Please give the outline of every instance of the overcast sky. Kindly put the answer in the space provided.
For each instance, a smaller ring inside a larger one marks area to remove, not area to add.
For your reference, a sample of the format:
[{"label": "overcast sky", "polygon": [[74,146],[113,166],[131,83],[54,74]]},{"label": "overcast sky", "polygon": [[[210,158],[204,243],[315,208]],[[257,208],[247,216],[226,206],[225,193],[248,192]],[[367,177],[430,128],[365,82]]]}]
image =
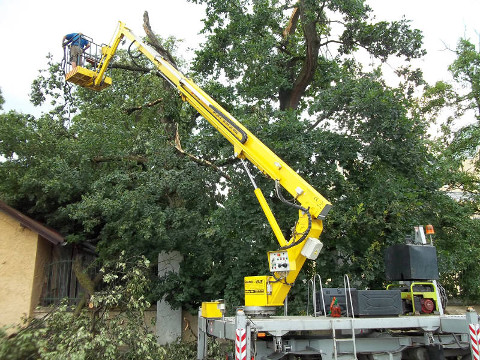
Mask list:
[{"label": "overcast sky", "polygon": [[[173,36],[187,41],[185,47],[195,47],[200,38],[198,33],[202,26],[201,20],[204,15],[201,6],[181,0],[146,0],[126,1],[84,0],[79,2],[54,0],[0,0],[0,30],[2,45],[2,53],[0,57],[0,88],[5,99],[4,110],[12,110],[39,115],[40,110],[33,107],[28,101],[31,84],[38,74],[38,70],[46,68],[46,54],[51,53],[59,62],[64,54],[60,45],[64,34],[75,32],[81,32],[93,38],[96,43],[108,43],[113,35],[119,20],[125,22],[129,28],[139,36],[144,36],[143,25],[143,11],[148,10],[152,29],[164,37]],[[445,47],[454,49],[459,38],[465,36],[478,43],[480,0],[366,0],[374,10],[377,20],[399,20],[404,14],[407,19],[411,19],[414,27],[422,30],[428,55],[416,64],[423,68],[427,82],[450,79],[447,68],[456,56]]]}]

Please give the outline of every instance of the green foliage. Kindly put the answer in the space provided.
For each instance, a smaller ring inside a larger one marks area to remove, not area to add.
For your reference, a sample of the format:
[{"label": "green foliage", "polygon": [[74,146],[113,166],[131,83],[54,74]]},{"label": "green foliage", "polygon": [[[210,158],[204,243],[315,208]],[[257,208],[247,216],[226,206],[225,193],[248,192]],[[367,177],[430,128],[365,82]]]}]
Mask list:
[{"label": "green foliage", "polygon": [[[458,57],[449,68],[455,80],[467,90],[457,96],[455,104],[457,112],[460,116],[467,112],[472,113],[476,121],[462,128],[456,133],[451,145],[454,152],[465,157],[477,157],[478,153],[478,145],[480,137],[480,128],[479,124],[480,116],[480,54],[472,43],[464,38],[459,41],[456,51]],[[477,170],[480,166],[480,164],[477,158],[476,165]]]},{"label": "green foliage", "polygon": [[413,58],[417,58],[425,55],[425,51],[421,50],[423,36],[419,30],[410,28],[409,23],[405,18],[401,20],[389,23],[384,21],[379,23],[371,24],[364,22],[355,22],[349,23],[341,37],[342,42],[341,51],[347,54],[361,47],[365,48],[368,52],[385,62],[389,56],[393,54],[397,56],[404,56],[407,60]]},{"label": "green foliage", "polygon": [[[335,1],[331,0],[317,1],[244,1],[198,0],[193,2],[205,4],[207,15],[203,31],[207,36],[207,41],[197,53],[194,69],[201,74],[218,78],[221,74],[234,84],[236,93],[246,101],[262,105],[270,101],[278,102],[281,109],[302,107],[306,101],[319,95],[331,81],[330,76],[338,64],[348,58],[344,55],[358,55],[363,48],[371,55],[384,61],[391,55],[400,56],[409,59],[422,56],[425,52],[421,49],[422,37],[420,31],[410,28],[408,21],[404,19],[390,23],[384,22],[374,23],[370,16],[372,10],[362,1]],[[313,78],[322,83],[313,83]],[[295,7],[298,11],[293,13]]]},{"label": "green foliage", "polygon": [[[475,48],[475,45],[466,39],[461,39],[459,42],[456,50],[457,58],[449,68],[453,75],[456,81],[463,83],[469,87],[471,92],[467,95],[467,99],[472,100],[478,99],[480,80],[480,76],[478,73],[478,69],[480,66],[480,55]],[[478,108],[478,102],[475,102],[474,106]]]},{"label": "green foliage", "polygon": [[[316,272],[340,286],[345,272],[360,286],[379,288],[384,287],[383,252],[386,246],[403,241],[416,224],[432,223],[438,227],[448,223],[444,209],[449,209],[461,225],[467,227],[474,209],[465,202],[456,202],[440,189],[446,184],[457,183],[464,179],[459,166],[446,158],[443,145],[432,142],[426,135],[429,123],[426,115],[457,99],[451,88],[440,83],[435,87],[427,87],[426,98],[431,99],[421,107],[414,95],[419,85],[424,85],[421,71],[402,66],[396,73],[404,79],[397,88],[387,87],[383,80],[380,68],[366,73],[354,57],[366,52],[382,61],[393,55],[407,60],[423,56],[421,32],[410,27],[408,20],[374,23],[370,8],[362,1],[298,1],[245,1],[199,0],[207,9],[204,32],[207,36],[206,44],[197,53],[194,69],[209,80],[224,74],[230,82],[221,90],[212,87],[215,96],[228,103],[245,101],[236,107],[233,114],[333,203],[322,237],[326,247],[315,266],[306,269],[307,277]],[[269,248],[275,243],[270,232],[259,245],[255,240],[255,249],[242,241],[249,238],[242,225],[234,231],[222,219],[212,218],[217,223],[207,234],[215,234],[215,229],[228,230],[237,240],[239,245],[234,255],[222,248],[221,253],[227,255],[227,265],[215,262],[215,268],[220,272],[235,273],[235,255],[241,253],[247,267],[253,268],[249,255],[259,248]],[[457,232],[439,232],[437,241],[443,262],[452,256],[465,256],[464,248],[447,246],[465,241],[458,225]],[[220,211],[237,216],[245,211],[238,204],[247,204],[243,190],[230,192]],[[287,229],[294,219],[276,204],[272,195],[269,199],[283,228]],[[467,264],[454,263],[449,268],[443,267],[445,280],[465,268]],[[461,295],[475,297],[476,290],[462,284]],[[209,152],[219,147],[217,140],[203,137],[200,141],[210,141]],[[473,230],[468,238],[474,248],[480,240]],[[296,288],[291,295],[298,299],[307,297]],[[261,182],[267,195],[272,189],[272,183]],[[235,165],[229,173],[234,178],[239,176],[240,171]],[[250,225],[253,234],[260,236],[262,230]],[[293,7],[298,7],[299,15],[296,21],[292,11]],[[203,127],[199,138],[211,132]],[[221,157],[225,150],[221,149],[215,157]],[[478,261],[479,257],[473,253],[471,260]]]},{"label": "green foliage", "polygon": [[[427,88],[422,104],[414,95],[424,83],[419,69],[398,68],[399,86],[386,86],[380,68],[365,70],[355,58],[365,53],[384,62],[391,55],[408,60],[422,55],[420,31],[411,28],[407,20],[376,23],[365,1],[254,1],[196,0],[206,5],[205,30],[206,42],[198,49],[191,76],[211,95],[335,205],[325,222],[323,238],[325,250],[315,263],[306,266],[299,283],[318,272],[333,285],[339,284],[347,272],[358,286],[383,287],[383,248],[402,241],[414,225],[430,223],[450,229],[438,232],[437,241],[447,285],[453,289],[457,277],[468,270],[480,257],[467,246],[478,247],[480,240],[470,219],[478,199],[456,202],[440,189],[445,185],[463,184],[474,194],[476,183],[457,170],[461,161],[458,150],[427,138],[429,122],[445,104],[454,104],[459,99],[451,87],[442,82]],[[243,168],[233,157],[233,148],[205,121],[197,116],[154,71],[129,71],[112,68],[113,87],[98,93],[64,86],[59,65],[51,61],[50,68],[33,83],[32,102],[53,101],[53,111],[38,118],[12,112],[0,115],[0,153],[8,160],[0,164],[0,197],[11,205],[67,235],[67,241],[94,243],[103,262],[116,258],[123,252],[146,256],[153,264],[159,251],[179,250],[184,258],[179,272],[154,282],[146,299],[166,298],[172,305],[196,310],[202,300],[225,298],[230,310],[243,303],[243,276],[268,273],[265,252],[278,246],[264,218]],[[274,197],[273,182],[256,173],[255,176],[288,239],[297,215]],[[296,286],[290,296],[292,310],[303,310],[306,287]],[[480,284],[463,281],[458,295],[476,297]],[[117,63],[130,64],[127,53],[119,51]],[[476,128],[464,129],[464,140],[477,136]],[[152,69],[146,58],[134,60],[141,66]],[[190,156],[186,157],[175,145],[176,139]],[[175,48],[171,38],[166,45]],[[156,106],[146,105],[160,99]],[[207,167],[202,160],[215,164]]]},{"label": "green foliage", "polygon": [[[176,343],[170,344],[164,347],[160,356],[158,359],[161,360],[187,360],[196,359],[197,355],[197,346],[196,342],[192,342],[188,343]],[[208,344],[207,354],[206,355],[208,359],[213,360],[222,360],[226,359],[226,355],[229,354],[231,358],[233,351],[233,342],[224,342],[220,343],[215,339],[211,339]]]},{"label": "green foliage", "polygon": [[[480,137],[479,116],[480,103],[478,98],[480,56],[471,42],[465,39],[460,39],[456,50],[457,58],[449,68],[455,80],[453,84],[438,82],[433,86],[427,87],[424,95],[422,111],[435,118],[443,111],[447,109],[453,113],[441,127],[441,136],[432,148],[438,154],[437,165],[439,172],[444,180],[443,189],[457,196],[457,200],[454,204],[438,199],[443,209],[437,243],[439,249],[441,265],[445,285],[450,294],[477,301],[479,297],[479,284],[476,277],[470,275],[479,259],[477,248],[479,239],[478,218],[479,209],[478,145]],[[452,124],[462,117],[469,119],[469,124],[463,126],[457,130],[452,129]]]},{"label": "green foliage", "polygon": [[[439,82],[432,87],[427,88],[424,97],[424,105],[423,110],[437,116],[440,110],[447,108],[452,111],[454,115],[448,119],[447,123],[442,128],[444,145],[448,146],[448,152],[463,159],[475,157],[478,151],[477,147],[480,134],[479,125],[478,121],[480,117],[480,55],[470,41],[466,39],[460,39],[457,46],[456,51],[457,59],[450,65],[449,69],[456,83],[450,84],[443,82]],[[453,133],[450,127],[453,121],[462,117],[468,120],[468,124],[462,127]]]},{"label": "green foliage", "polygon": [[[90,299],[90,309],[84,309],[77,315],[68,306],[63,304],[54,309],[42,319],[31,319],[13,333],[11,328],[7,336],[7,329],[0,329],[0,358],[6,360],[40,359],[44,360],[63,359],[100,359],[104,360],[115,359],[189,360],[195,357],[196,347],[194,343],[174,343],[165,347],[158,346],[156,336],[149,331],[144,314],[150,307],[145,295],[151,287],[149,273],[150,261],[144,257],[131,257],[122,252],[118,259],[106,262],[100,271],[104,274],[102,290],[94,293]],[[215,343],[210,343],[209,356],[213,359],[224,358],[220,347]]]},{"label": "green foliage", "polygon": [[78,316],[71,312],[66,305],[61,305],[42,319],[33,319],[17,332],[15,336],[8,338],[3,334],[0,344],[0,358],[5,359],[23,359],[27,358],[38,359],[132,359],[137,358],[156,359],[161,352],[154,335],[148,331],[144,318],[144,311],[150,307],[144,295],[149,287],[148,274],[149,261],[145,258],[127,258],[123,255],[115,261],[107,262],[102,269],[104,284],[104,289],[100,292],[94,294],[90,300],[94,310],[84,309]]},{"label": "green foliage", "polygon": [[5,102],[5,101],[2,94],[1,89],[0,87],[0,110],[3,110],[3,105]]},{"label": "green foliage", "polygon": [[[121,251],[147,256],[151,260],[156,260],[159,251],[176,249],[187,255],[196,252],[200,228],[221,196],[215,192],[219,175],[186,159],[174,146],[176,130],[182,142],[188,144],[191,128],[191,110],[183,108],[179,100],[156,74],[140,75],[117,70],[114,75],[115,83],[112,88],[101,93],[92,93],[87,90],[79,89],[69,94],[70,110],[79,109],[70,120],[65,111],[65,89],[61,83],[53,85],[51,80],[61,77],[57,64],[51,63],[48,76],[44,74],[37,79],[34,86],[42,94],[53,99],[61,110],[55,110],[37,119],[14,112],[0,115],[0,130],[2,137],[0,153],[8,159],[0,164],[0,190],[1,198],[25,213],[65,234],[68,242],[90,242],[96,245],[102,260],[116,258]],[[195,308],[202,299],[198,288],[193,295],[178,295]],[[130,110],[160,98],[161,103],[155,107],[148,107],[135,111]],[[202,258],[195,258],[191,265],[196,269],[202,268]]]}]

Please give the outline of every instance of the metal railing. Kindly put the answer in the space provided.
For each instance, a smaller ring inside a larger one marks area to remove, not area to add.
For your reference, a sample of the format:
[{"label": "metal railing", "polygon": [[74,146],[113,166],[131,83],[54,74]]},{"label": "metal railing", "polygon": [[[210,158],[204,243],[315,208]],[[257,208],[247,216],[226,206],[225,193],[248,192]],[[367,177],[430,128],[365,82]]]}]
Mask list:
[{"label": "metal railing", "polygon": [[82,34],[81,39],[88,41],[90,47],[83,49],[81,53],[78,57],[78,59],[75,59],[75,56],[72,56],[72,46],[68,44],[64,47],[64,52],[63,65],[64,73],[67,74],[73,70],[72,60],[76,60],[76,65],[79,66],[90,68],[93,70],[97,69],[97,68],[102,57],[102,48],[105,44],[99,45],[93,42],[92,38],[91,38]]},{"label": "metal railing", "polygon": [[[313,317],[317,317],[319,312],[323,313],[323,316],[327,316],[323,294],[323,289],[321,276],[318,273],[309,280],[307,290],[308,297],[307,298],[307,307],[306,314],[309,315],[310,301],[310,288],[311,290],[313,310]],[[320,292],[319,294],[321,297],[320,305],[322,305],[322,309],[317,309],[318,302],[317,295],[317,280],[320,287]]]}]

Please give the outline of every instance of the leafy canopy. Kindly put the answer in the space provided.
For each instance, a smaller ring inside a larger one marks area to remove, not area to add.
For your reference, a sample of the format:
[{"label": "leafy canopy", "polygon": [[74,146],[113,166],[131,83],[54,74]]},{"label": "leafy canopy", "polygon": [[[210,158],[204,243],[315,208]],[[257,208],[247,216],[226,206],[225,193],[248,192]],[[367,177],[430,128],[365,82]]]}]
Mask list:
[{"label": "leafy canopy", "polygon": [[[441,227],[436,237],[446,281],[463,296],[477,296],[480,286],[452,280],[480,258],[475,252],[468,262],[456,262],[470,250],[467,244],[478,244],[477,225],[469,219],[475,209],[469,204],[454,201],[439,189],[459,173],[440,154],[441,147],[426,136],[430,119],[413,94],[423,82],[420,71],[406,67],[399,69],[399,87],[385,85],[380,68],[364,67],[361,60],[364,54],[385,62],[393,55],[407,60],[423,55],[420,31],[411,28],[405,19],[393,22],[375,22],[370,8],[361,0],[287,1],[197,0],[207,6],[204,22],[205,43],[198,48],[190,76],[335,205],[325,222],[323,254],[305,269],[303,280],[318,272],[333,285],[339,284],[346,272],[360,286],[383,288],[383,249],[392,243],[402,242],[414,225],[430,223]],[[145,59],[137,59],[134,65],[126,53],[118,52],[117,67],[112,69],[113,87],[98,94],[81,88],[69,91],[62,83],[61,69],[55,63],[33,83],[32,101],[53,101],[54,110],[38,119],[14,112],[0,115],[0,153],[8,159],[0,165],[0,196],[10,204],[61,231],[70,242],[86,241],[95,244],[103,261],[118,257],[122,251],[145,256],[154,262],[159,251],[179,250],[184,257],[179,274],[171,274],[157,283],[150,295],[155,299],[165,296],[170,303],[196,309],[202,300],[225,298],[232,308],[243,303],[243,276],[268,273],[265,251],[278,247],[259,207],[246,174],[233,156],[232,146],[174,93]],[[282,206],[274,194],[272,181],[255,174],[287,238],[297,215]],[[291,309],[303,310],[306,287],[295,286],[290,299]],[[174,40],[163,40],[169,50],[174,52]]]}]

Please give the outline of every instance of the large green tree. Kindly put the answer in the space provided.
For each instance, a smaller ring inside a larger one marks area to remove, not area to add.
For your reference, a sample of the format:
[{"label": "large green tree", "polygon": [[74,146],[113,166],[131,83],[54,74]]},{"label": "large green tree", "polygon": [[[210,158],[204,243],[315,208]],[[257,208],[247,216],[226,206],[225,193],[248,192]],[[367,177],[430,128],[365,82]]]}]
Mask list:
[{"label": "large green tree", "polygon": [[[470,226],[471,209],[453,201],[441,188],[449,177],[457,173],[438,158],[427,132],[430,120],[420,108],[413,91],[423,84],[421,71],[405,66],[398,69],[399,86],[395,88],[385,85],[380,68],[365,68],[362,64],[365,57],[376,60],[380,64],[395,56],[406,61],[423,55],[421,32],[411,28],[405,19],[392,22],[375,22],[371,9],[362,1],[245,1],[200,0],[192,2],[205,4],[207,14],[203,31],[207,40],[198,52],[193,66],[208,88],[229,107],[242,121],[331,201],[335,205],[327,220],[323,236],[326,248],[310,272],[317,272],[334,284],[340,283],[347,272],[359,286],[381,287],[383,283],[383,249],[390,244],[404,241],[405,235],[411,234],[414,225],[429,223],[447,226],[438,235],[438,246],[452,249],[456,243],[463,244],[463,226]],[[237,215],[249,204],[254,203],[249,192],[231,190],[222,208],[217,209],[216,234],[224,243],[233,236],[237,242],[237,248],[221,252],[229,265],[240,269],[245,263],[238,264],[229,262],[241,251],[253,256],[263,246],[275,246],[274,236],[250,225],[255,245],[253,250],[241,218],[226,226],[223,216]],[[278,201],[272,194],[269,199],[286,231],[295,217],[276,205]],[[451,277],[461,266],[444,266],[444,278]],[[204,136],[211,130],[207,127],[200,132],[199,142],[216,141]],[[226,148],[211,156],[221,162],[230,149]],[[241,172],[235,164],[229,171],[232,178],[242,176]],[[463,293],[476,294],[478,290],[463,285]],[[464,247],[459,246],[455,257],[465,256]],[[479,243],[478,235],[469,238],[473,244]],[[215,79],[222,79],[221,85],[210,86]],[[208,149],[218,149],[218,142],[214,142]],[[268,189],[273,188],[271,183],[260,182]],[[255,238],[265,235],[259,246]],[[257,221],[263,216],[257,211]],[[245,177],[241,184],[249,184]]]},{"label": "large green tree", "polygon": [[[480,163],[478,155],[478,146],[480,137],[480,53],[476,50],[475,45],[466,39],[460,39],[455,51],[457,56],[456,60],[451,64],[449,68],[457,85],[460,85],[462,89],[457,92],[454,97],[450,96],[450,104],[452,98],[457,117],[469,117],[468,125],[463,127],[455,133],[454,138],[451,144],[453,151],[463,159],[468,158],[474,159],[474,162],[476,170],[480,169]],[[444,92],[448,100],[448,91]]]},{"label": "large green tree", "polygon": [[[453,78],[453,82],[440,81],[426,88],[423,99],[422,111],[438,121],[439,139],[434,149],[439,155],[437,163],[444,173],[444,189],[455,197],[456,205],[445,208],[445,215],[441,218],[440,229],[445,235],[445,240],[440,250],[446,275],[446,282],[452,294],[465,295],[476,300],[480,295],[479,278],[471,275],[475,271],[480,253],[477,246],[480,227],[478,219],[479,210],[479,161],[478,146],[480,138],[480,127],[479,123],[480,113],[480,55],[471,41],[461,37],[455,50],[456,58],[449,68]],[[442,114],[448,114],[446,119]]]},{"label": "large green tree", "polygon": [[[413,225],[465,219],[467,212],[440,190],[447,174],[426,137],[427,122],[412,92],[422,81],[420,72],[407,68],[399,69],[401,84],[396,88],[385,85],[380,68],[363,68],[360,60],[366,55],[382,62],[394,55],[408,60],[422,55],[420,31],[411,29],[407,21],[375,22],[370,9],[362,0],[297,1],[195,1],[206,4],[205,28],[206,42],[199,47],[191,76],[335,205],[325,223],[323,255],[301,275],[305,278],[319,272],[329,283],[338,284],[347,272],[358,286],[383,287],[382,249],[409,234]],[[114,259],[123,249],[133,254],[145,254],[153,261],[160,250],[179,250],[184,256],[180,273],[161,280],[155,296],[165,295],[174,304],[188,304],[195,308],[200,301],[223,297],[232,305],[242,304],[243,276],[267,273],[266,250],[276,249],[275,239],[264,218],[244,170],[233,156],[233,149],[214,129],[178,98],[143,58],[132,61],[127,52],[119,52],[112,74],[114,86],[100,93],[64,87],[59,64],[52,62],[49,70],[35,80],[31,100],[38,104],[48,100],[54,104],[52,112],[37,118],[14,112],[0,114],[0,153],[8,159],[0,165],[0,196],[14,206],[62,231],[70,242],[85,241],[95,244],[102,259]],[[298,214],[282,205],[274,195],[272,182],[259,174],[255,175],[287,236]],[[454,227],[440,234],[438,242],[440,249],[459,240]],[[304,304],[305,287],[297,286],[290,300]],[[168,38],[163,45],[174,54],[174,41]],[[459,267],[453,264],[451,274]],[[457,254],[454,249],[444,254]]]},{"label": "large green tree", "polygon": [[[199,160],[193,161],[181,151],[181,143],[192,131],[191,111],[182,107],[182,101],[167,88],[160,77],[148,72],[146,60],[136,59],[136,65],[128,64],[127,53],[118,52],[117,68],[127,64],[132,70],[115,69],[111,72],[116,82],[113,88],[100,93],[82,89],[70,89],[63,82],[63,75],[59,64],[51,61],[50,66],[33,84],[32,101],[38,105],[49,99],[53,105],[52,111],[37,118],[15,112],[0,114],[0,153],[8,160],[0,164],[0,191],[2,199],[29,215],[65,234],[68,242],[89,242],[96,246],[101,259],[113,259],[123,250],[131,254],[143,254],[155,261],[160,251],[179,250],[187,256],[197,254],[187,264],[198,270],[203,264],[201,253],[209,251],[209,244],[202,244],[201,229],[209,213],[221,197],[215,189],[221,175]],[[187,301],[201,298],[198,283]],[[204,292],[208,298],[217,297],[215,288]]]}]

